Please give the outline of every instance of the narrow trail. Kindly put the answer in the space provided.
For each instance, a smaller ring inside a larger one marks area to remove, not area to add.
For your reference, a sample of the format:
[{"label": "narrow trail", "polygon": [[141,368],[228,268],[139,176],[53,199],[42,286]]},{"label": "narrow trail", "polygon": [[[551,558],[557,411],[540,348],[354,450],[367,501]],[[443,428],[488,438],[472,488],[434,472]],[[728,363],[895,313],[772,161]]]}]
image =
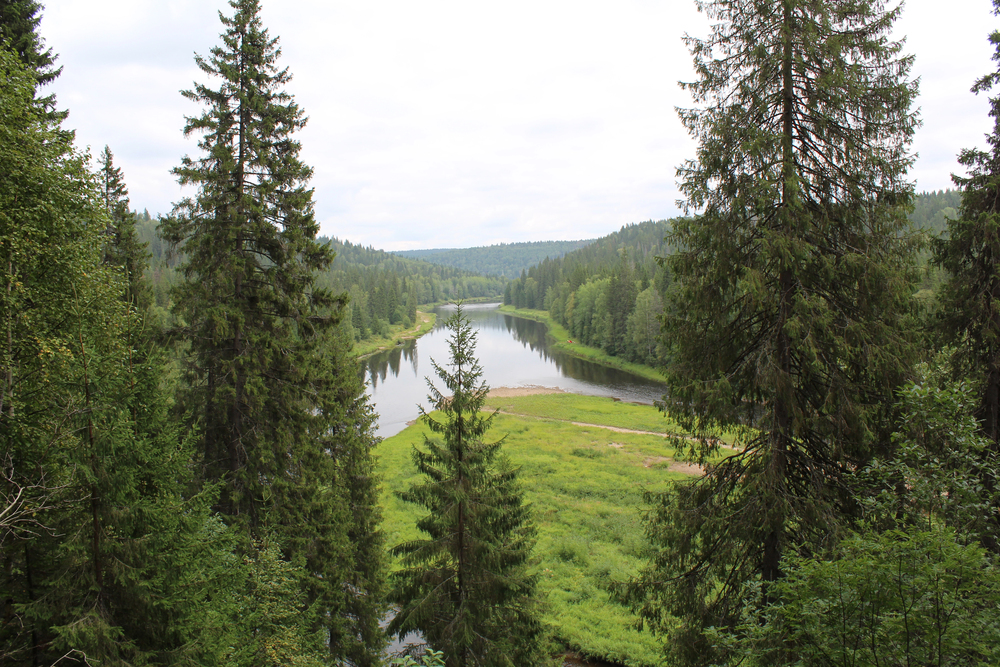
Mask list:
[{"label": "narrow trail", "polygon": [[[554,422],[567,423],[577,427],[601,429],[617,433],[646,435],[667,438],[673,438],[687,440],[694,440],[693,437],[653,431],[630,429],[599,424],[588,423],[550,417],[540,417],[536,415],[532,415],[501,410],[503,414],[530,419],[541,419]],[[705,468],[701,465],[660,456],[648,456],[643,461],[643,467],[649,468],[660,463],[670,461],[668,470],[696,476],[704,474]],[[607,445],[616,449],[621,449],[625,446],[620,443],[612,442]]]}]

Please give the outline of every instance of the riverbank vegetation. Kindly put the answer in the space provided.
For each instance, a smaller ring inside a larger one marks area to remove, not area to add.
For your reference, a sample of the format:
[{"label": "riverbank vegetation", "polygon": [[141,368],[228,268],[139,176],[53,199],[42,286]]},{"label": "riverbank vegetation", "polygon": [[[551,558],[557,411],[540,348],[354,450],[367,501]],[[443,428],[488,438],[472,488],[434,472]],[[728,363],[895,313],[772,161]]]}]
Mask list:
[{"label": "riverbank vegetation", "polygon": [[418,338],[434,329],[438,315],[433,312],[425,312],[417,310],[415,314],[415,324],[411,327],[407,327],[403,324],[391,325],[389,335],[384,337],[369,337],[355,343],[352,349],[353,354],[359,358],[364,357],[400,344],[407,340]]},{"label": "riverbank vegetation", "polygon": [[[333,253],[333,262],[317,272],[316,285],[331,292],[348,294],[349,299],[348,316],[342,325],[359,345],[358,355],[369,353],[397,337],[399,333],[418,324],[416,313],[418,306],[428,306],[458,300],[479,301],[501,299],[505,282],[504,278],[483,276],[459,269],[401,257],[391,253],[333,238],[318,237],[317,242]],[[138,239],[147,246],[150,256],[146,275],[153,291],[155,316],[167,324],[171,321],[172,290],[183,281],[177,270],[178,263],[184,261],[183,251],[170,248],[158,232],[162,221],[154,218],[147,212],[135,213]]]},{"label": "riverbank vegetation", "polygon": [[555,321],[547,311],[513,307],[508,305],[503,305],[499,310],[516,316],[541,322],[546,325],[546,335],[550,340],[551,349],[559,350],[580,358],[623,370],[656,382],[663,382],[663,375],[656,369],[646,365],[632,362],[610,355],[598,347],[594,347],[572,339],[570,332],[562,325]]},{"label": "riverbank vegetation", "polygon": [[[561,648],[632,667],[648,667],[661,664],[659,641],[652,633],[636,629],[633,615],[614,600],[610,592],[614,584],[637,574],[651,552],[644,536],[640,510],[646,493],[662,491],[674,482],[699,473],[699,469],[678,456],[678,443],[664,436],[675,432],[653,406],[619,403],[609,398],[560,393],[487,398],[486,409],[500,409],[490,432],[505,439],[502,446],[513,464],[519,467],[525,498],[532,510],[538,530],[535,571],[539,576],[539,589],[544,595],[543,618]],[[419,422],[380,444],[377,467],[383,476],[384,531],[390,545],[419,537],[415,522],[421,512],[394,496],[420,478],[410,458],[410,449],[432,433]]]}]

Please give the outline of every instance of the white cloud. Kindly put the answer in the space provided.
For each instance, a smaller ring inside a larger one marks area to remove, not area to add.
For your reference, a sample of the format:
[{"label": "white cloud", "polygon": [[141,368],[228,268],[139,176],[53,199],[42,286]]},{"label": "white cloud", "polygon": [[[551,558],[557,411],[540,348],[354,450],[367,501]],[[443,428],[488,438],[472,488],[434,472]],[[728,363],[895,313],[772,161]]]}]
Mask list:
[{"label": "white cloud", "polygon": [[[487,4],[458,0],[334,2],[315,0],[264,1],[263,18],[272,35],[280,37],[283,60],[295,76],[289,88],[311,119],[301,136],[304,160],[315,168],[316,208],[325,233],[379,248],[457,247],[526,240],[586,238],[604,235],[627,223],[676,214],[675,168],[695,150],[673,110],[690,102],[675,82],[691,78],[690,58],[680,39],[682,33],[705,34],[707,23],[691,2],[524,0]],[[191,59],[194,52],[207,55],[222,29],[216,13],[229,8],[220,0],[48,0],[41,32],[66,67],[53,87],[81,141],[96,152],[109,143],[126,175],[134,206],[165,214],[181,192],[170,172],[184,154],[197,155],[195,140],[182,138],[183,118],[200,110],[177,93],[201,76]],[[908,35],[907,50],[917,55],[914,73],[922,77],[923,126],[913,144],[921,155],[913,171],[920,190],[948,187],[958,149],[979,144],[990,127],[985,101],[967,93],[973,80],[991,68],[987,34],[995,23],[988,2],[955,2],[945,10],[928,0],[910,0],[898,30]]]}]

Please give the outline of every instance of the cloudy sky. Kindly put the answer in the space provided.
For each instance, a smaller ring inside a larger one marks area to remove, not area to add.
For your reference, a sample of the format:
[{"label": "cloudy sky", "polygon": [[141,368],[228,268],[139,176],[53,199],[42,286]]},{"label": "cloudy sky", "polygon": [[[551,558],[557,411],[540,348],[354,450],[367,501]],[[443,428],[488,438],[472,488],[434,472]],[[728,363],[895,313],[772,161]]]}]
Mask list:
[{"label": "cloudy sky", "polygon": [[[289,88],[311,120],[300,136],[305,161],[314,167],[316,211],[324,234],[387,250],[486,245],[503,242],[591,238],[608,234],[625,224],[676,215],[675,168],[695,150],[673,111],[690,103],[676,81],[691,79],[690,58],[680,39],[684,33],[706,36],[708,23],[689,0],[508,0],[488,3],[477,0],[263,0],[263,18],[272,35],[280,38],[284,63],[294,76]],[[218,10],[230,11],[224,0],[46,0],[40,32],[65,69],[52,87],[80,143],[96,153],[109,144],[126,176],[133,207],[166,214],[183,193],[169,172],[185,154],[198,155],[194,138],[183,138],[184,117],[198,114],[201,109],[178,94],[202,76],[192,60],[219,42]],[[916,58],[914,74],[920,78],[922,126],[913,145],[919,156],[912,174],[919,190],[947,188],[959,149],[981,145],[990,126],[985,99],[968,93],[973,81],[992,67],[987,34],[1000,25],[988,0],[909,0],[897,28]]]}]

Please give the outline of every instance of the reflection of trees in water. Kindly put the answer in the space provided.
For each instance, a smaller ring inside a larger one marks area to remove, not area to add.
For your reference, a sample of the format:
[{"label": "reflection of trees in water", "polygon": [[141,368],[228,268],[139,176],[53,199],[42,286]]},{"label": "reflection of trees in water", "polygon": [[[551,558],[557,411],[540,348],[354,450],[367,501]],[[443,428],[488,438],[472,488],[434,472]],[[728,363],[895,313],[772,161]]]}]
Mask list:
[{"label": "reflection of trees in water", "polygon": [[395,377],[399,376],[400,369],[402,362],[409,362],[416,374],[418,366],[415,340],[409,340],[404,343],[384,352],[373,354],[363,362],[363,371],[367,380],[373,389],[377,387],[380,382],[384,382],[390,372]]},{"label": "reflection of trees in water", "polygon": [[610,385],[626,382],[637,384],[635,377],[620,371],[599,365],[593,362],[568,355],[561,355],[552,358],[558,370],[565,376],[593,384]]},{"label": "reflection of trees in water", "polygon": [[503,329],[512,335],[518,342],[534,351],[540,351],[546,360],[553,359],[548,351],[545,338],[547,327],[543,324],[535,321],[504,315],[502,323],[497,317],[498,326],[496,328]]},{"label": "reflection of trees in water", "polygon": [[[552,363],[563,376],[593,385],[620,387],[654,388],[657,396],[662,394],[662,385],[645,380],[626,372],[559,352],[550,352],[546,338],[547,327],[543,323],[516,317],[500,312],[494,307],[470,308],[466,311],[475,328],[508,335],[546,361]],[[408,363],[412,367],[414,376],[419,376],[417,348],[417,340],[408,340],[403,344],[386,351],[373,355],[363,362],[362,370],[373,390],[391,374],[398,378],[401,367]],[[440,309],[438,318],[439,328],[449,313],[447,309]]]}]

